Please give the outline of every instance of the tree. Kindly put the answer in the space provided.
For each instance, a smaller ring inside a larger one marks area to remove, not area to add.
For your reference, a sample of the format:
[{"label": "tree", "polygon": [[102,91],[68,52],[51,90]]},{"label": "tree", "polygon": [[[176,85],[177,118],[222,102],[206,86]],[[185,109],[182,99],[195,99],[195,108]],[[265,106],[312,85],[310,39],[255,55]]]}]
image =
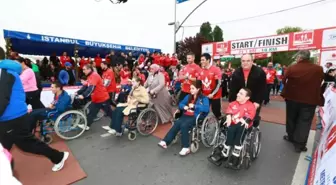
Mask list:
[{"label": "tree", "polygon": [[215,26],[214,30],[213,28],[213,41],[215,42],[219,42],[224,40],[223,37],[223,33],[222,29],[218,26]]},{"label": "tree", "polygon": [[181,61],[185,63],[186,61],[186,55],[191,52],[195,54],[195,61],[197,64],[200,60],[202,45],[203,44],[208,42],[208,40],[204,38],[201,34],[197,34],[196,36],[192,37],[188,37],[181,41],[177,44],[177,51],[178,57]]},{"label": "tree", "polygon": [[207,41],[212,42],[213,40],[212,28],[210,23],[208,22],[206,22],[202,24],[200,28],[200,33],[199,31],[200,36],[204,37]]},{"label": "tree", "polygon": [[[294,61],[293,58],[293,57],[296,52],[297,51],[289,51],[285,52],[281,52],[273,53],[273,62],[276,63],[280,63],[280,64],[288,66],[289,65]],[[302,28],[298,27],[292,27],[286,26],[288,27],[281,28],[277,30],[276,31],[277,34],[284,34],[294,32],[302,31]]]}]

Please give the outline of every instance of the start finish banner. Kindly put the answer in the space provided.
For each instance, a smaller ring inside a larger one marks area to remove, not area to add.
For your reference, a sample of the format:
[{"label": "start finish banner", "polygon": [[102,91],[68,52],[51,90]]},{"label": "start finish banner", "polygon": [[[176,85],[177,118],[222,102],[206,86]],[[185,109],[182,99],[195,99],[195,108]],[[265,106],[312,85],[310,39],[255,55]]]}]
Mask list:
[{"label": "start finish banner", "polygon": [[286,51],[290,51],[308,49],[320,49],[325,50],[336,49],[336,27],[329,27],[331,28],[326,28],[311,30],[307,30],[300,32],[296,32],[285,34],[279,35],[275,35],[252,38],[235,40],[223,42],[207,43],[202,45],[202,52],[205,53],[205,52],[210,53],[213,57],[218,56],[235,55],[239,55],[249,53],[268,53]]}]

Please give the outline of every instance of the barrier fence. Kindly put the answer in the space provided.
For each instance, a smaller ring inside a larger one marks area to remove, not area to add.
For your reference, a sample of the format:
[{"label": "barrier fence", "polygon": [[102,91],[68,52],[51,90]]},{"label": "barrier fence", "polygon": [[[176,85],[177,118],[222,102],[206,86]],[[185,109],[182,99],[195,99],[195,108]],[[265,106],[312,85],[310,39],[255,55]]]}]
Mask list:
[{"label": "barrier fence", "polygon": [[318,115],[321,119],[322,129],[319,141],[314,152],[313,152],[310,165],[306,183],[308,185],[331,185],[336,184],[336,88],[331,84],[326,90],[324,94],[325,100],[325,105],[318,110]]}]

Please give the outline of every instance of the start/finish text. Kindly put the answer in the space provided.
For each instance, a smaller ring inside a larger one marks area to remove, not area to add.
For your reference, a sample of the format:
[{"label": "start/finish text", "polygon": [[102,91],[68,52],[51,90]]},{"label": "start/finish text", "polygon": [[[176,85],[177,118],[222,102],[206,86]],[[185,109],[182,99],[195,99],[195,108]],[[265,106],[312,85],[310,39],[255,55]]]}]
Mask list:
[{"label": "start/finish text", "polygon": [[289,35],[279,35],[281,36],[276,36],[260,38],[249,39],[237,41],[232,41],[231,44],[231,50],[247,49],[254,48],[261,48],[266,47],[279,46],[288,45],[289,41]]}]

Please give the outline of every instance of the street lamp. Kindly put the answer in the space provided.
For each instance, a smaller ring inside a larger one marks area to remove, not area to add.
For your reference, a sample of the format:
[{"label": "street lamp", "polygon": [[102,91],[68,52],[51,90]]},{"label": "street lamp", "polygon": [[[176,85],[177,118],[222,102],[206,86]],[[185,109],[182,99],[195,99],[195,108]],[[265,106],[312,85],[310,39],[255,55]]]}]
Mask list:
[{"label": "street lamp", "polygon": [[177,0],[174,0],[174,22],[171,22],[167,24],[170,26],[174,25],[174,53],[176,53],[176,35],[179,30],[183,25],[188,18],[201,6],[208,0],[203,0],[200,4],[193,9],[182,22],[180,25],[178,21],[177,23],[176,17],[177,11],[176,12],[177,6]]}]

